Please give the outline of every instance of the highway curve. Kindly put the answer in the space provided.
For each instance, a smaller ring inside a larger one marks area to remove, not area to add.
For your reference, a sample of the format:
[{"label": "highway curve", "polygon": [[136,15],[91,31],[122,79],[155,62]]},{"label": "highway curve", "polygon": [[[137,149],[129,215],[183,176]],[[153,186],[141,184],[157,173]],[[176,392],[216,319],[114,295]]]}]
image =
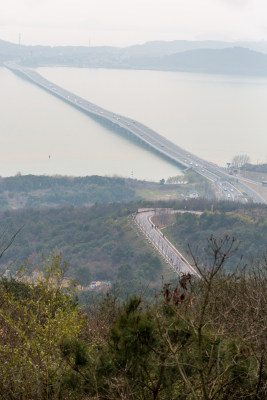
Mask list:
[{"label": "highway curve", "polygon": [[177,274],[181,276],[189,273],[189,274],[194,276],[200,279],[200,275],[197,272],[189,263],[179,252],[163,234],[151,220],[153,216],[159,213],[172,213],[183,212],[169,209],[141,209],[133,216],[135,221],[138,226],[147,237]]}]

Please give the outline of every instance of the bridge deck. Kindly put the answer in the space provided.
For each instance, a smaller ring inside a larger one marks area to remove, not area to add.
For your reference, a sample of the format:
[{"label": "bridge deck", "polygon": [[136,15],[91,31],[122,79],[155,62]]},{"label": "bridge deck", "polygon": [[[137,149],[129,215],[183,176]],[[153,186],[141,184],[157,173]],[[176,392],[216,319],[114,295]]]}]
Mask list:
[{"label": "bridge deck", "polygon": [[[4,65],[15,73],[54,95],[101,122],[109,123],[109,125],[120,130],[121,134],[127,135],[152,149],[168,160],[186,168],[191,168],[196,172],[204,177],[214,183],[221,198],[226,200],[243,201],[240,190],[233,185],[233,177],[227,174],[223,169],[196,156],[183,149],[148,127],[137,121],[105,109],[68,91],[46,79],[34,70],[26,68],[14,63],[9,62]],[[255,202],[266,203],[259,194],[246,187],[247,191],[252,197]],[[242,182],[243,187],[246,184]]]}]

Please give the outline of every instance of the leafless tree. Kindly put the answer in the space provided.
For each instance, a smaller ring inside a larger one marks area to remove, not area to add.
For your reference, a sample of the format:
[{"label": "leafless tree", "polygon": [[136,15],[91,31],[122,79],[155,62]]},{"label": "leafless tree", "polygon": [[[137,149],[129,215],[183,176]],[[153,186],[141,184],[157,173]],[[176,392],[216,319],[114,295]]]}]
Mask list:
[{"label": "leafless tree", "polygon": [[242,154],[244,155],[237,155],[233,157],[232,162],[232,167],[235,168],[240,168],[244,165],[250,162],[250,157],[246,154]]}]

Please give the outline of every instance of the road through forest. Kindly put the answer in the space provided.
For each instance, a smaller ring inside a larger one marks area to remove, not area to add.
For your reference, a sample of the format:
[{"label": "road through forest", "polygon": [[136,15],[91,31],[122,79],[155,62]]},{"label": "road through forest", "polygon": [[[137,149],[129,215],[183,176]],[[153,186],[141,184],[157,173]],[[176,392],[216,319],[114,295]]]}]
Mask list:
[{"label": "road through forest", "polygon": [[[170,209],[156,209],[141,209],[134,215],[134,219],[136,223],[141,230],[156,248],[167,262],[173,269],[177,274],[181,276],[187,274],[193,275],[196,277],[200,278],[200,275],[198,273],[172,244],[158,228],[153,222],[152,219],[155,215],[159,215],[165,213],[172,214],[185,211],[174,210]],[[194,213],[200,214],[200,213],[192,211]]]}]

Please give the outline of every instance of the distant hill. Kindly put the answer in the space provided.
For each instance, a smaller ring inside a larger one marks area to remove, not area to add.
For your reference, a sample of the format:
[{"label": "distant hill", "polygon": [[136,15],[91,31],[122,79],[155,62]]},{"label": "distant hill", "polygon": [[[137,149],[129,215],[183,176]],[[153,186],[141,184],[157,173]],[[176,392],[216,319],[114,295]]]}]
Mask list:
[{"label": "distant hill", "polygon": [[234,47],[236,48],[218,49],[201,49],[188,51],[167,56],[154,59],[154,62],[150,60],[156,66],[160,69],[168,69],[182,71],[216,73],[239,74],[258,74],[263,75],[267,74],[267,55],[254,51],[240,47]]},{"label": "distant hill", "polygon": [[55,176],[46,176],[26,175],[0,178],[0,211],[9,209],[34,208],[42,208],[64,206],[73,206],[78,207],[91,205],[95,203],[103,203],[130,202],[142,199],[151,200],[178,199],[189,195],[193,192],[198,192],[200,196],[212,196],[212,191],[201,177],[188,172],[184,178],[189,182],[183,185],[169,184],[162,184],[154,182],[140,181],[126,178],[93,176],[79,177]]},{"label": "distant hill", "polygon": [[151,41],[141,45],[137,45],[131,46],[123,50],[130,56],[138,56],[142,55],[152,57],[163,56],[183,52],[192,50],[203,49],[222,49],[238,47],[242,47],[246,48],[267,54],[267,42],[235,42],[215,41],[211,40],[207,41],[196,41],[178,40],[166,42],[167,41]]},{"label": "distant hill", "polygon": [[267,75],[267,42],[230,42],[208,41],[176,41],[166,42],[156,41],[124,48],[102,46],[104,47],[86,47],[64,46],[55,47],[43,46],[30,46],[18,45],[0,40],[0,64],[10,60],[32,67],[60,65],[77,67],[143,69],[172,70],[194,72],[238,74],[259,75]]},{"label": "distant hill", "polygon": [[267,163],[261,164],[256,164],[245,163],[240,169],[244,171],[259,172],[263,173],[267,173]]},{"label": "distant hill", "polygon": [[131,201],[137,199],[135,189],[131,187],[127,180],[122,178],[113,178],[97,176],[76,177],[56,176],[45,176],[25,175],[3,178],[0,179],[0,209],[8,209],[54,207],[65,205],[74,206],[82,206],[97,203],[107,203],[127,201]]}]

